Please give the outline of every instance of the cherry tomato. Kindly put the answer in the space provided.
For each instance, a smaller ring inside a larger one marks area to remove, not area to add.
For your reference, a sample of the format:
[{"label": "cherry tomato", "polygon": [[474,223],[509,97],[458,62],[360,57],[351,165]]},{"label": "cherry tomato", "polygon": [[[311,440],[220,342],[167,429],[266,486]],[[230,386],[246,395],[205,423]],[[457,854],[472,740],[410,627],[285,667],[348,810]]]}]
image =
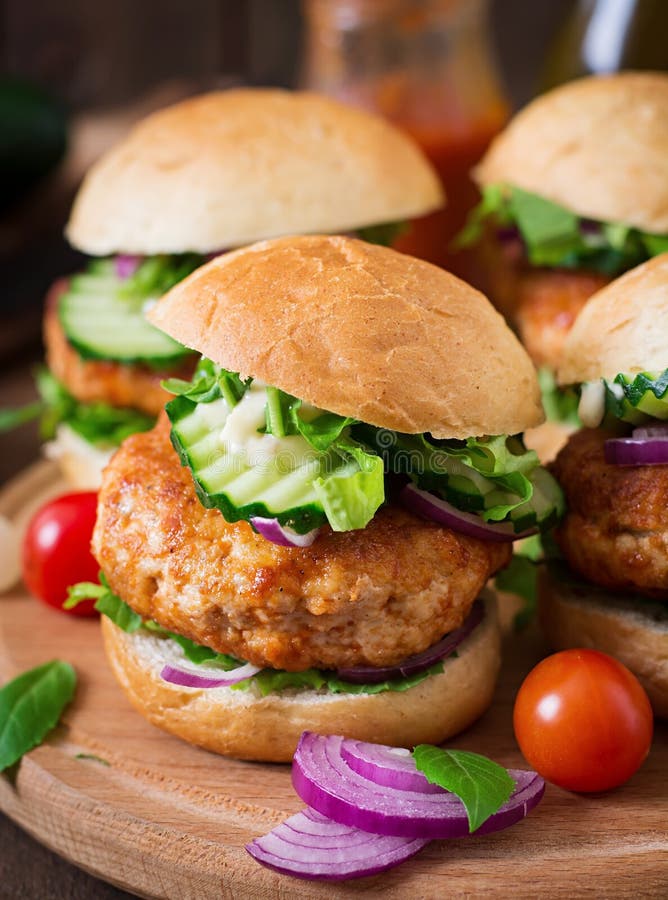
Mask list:
[{"label": "cherry tomato", "polygon": [[574,649],[557,653],[543,660],[529,674],[519,690],[514,707],[514,726],[516,738],[527,761],[547,780],[566,789],[582,792],[604,791],[624,783],[637,771],[649,752],[653,730],[653,714],[647,695],[636,677],[620,662],[598,650]]},{"label": "cherry tomato", "polygon": [[24,539],[22,556],[23,576],[26,585],[32,593],[45,603],[62,611],[78,615],[94,615],[94,601],[84,601],[71,610],[63,610],[62,605],[66,598],[68,586],[81,581],[98,582],[99,566],[89,549],[96,516],[97,496],[96,492],[78,492],[63,495],[49,502],[39,509],[29,523]]}]

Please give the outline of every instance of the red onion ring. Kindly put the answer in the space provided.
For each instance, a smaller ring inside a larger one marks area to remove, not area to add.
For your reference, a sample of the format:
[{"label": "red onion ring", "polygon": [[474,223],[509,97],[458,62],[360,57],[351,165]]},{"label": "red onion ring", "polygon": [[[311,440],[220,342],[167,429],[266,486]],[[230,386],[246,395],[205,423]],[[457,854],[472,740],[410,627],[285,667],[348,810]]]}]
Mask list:
[{"label": "red onion ring", "polygon": [[424,839],[384,836],[368,833],[356,828],[336,823],[312,809],[308,808],[286,820],[270,832],[247,845],[246,849],[252,857],[262,864],[279,872],[297,877],[317,880],[334,881],[377,874],[397,865],[412,856],[429,842]]},{"label": "red onion ring", "polygon": [[188,669],[167,664],[161,670],[160,677],[167,682],[172,684],[191,688],[204,689],[227,687],[252,677],[260,671],[259,667],[247,663],[234,669],[225,671],[211,667],[199,667],[197,672]]},{"label": "red onion ring", "polygon": [[668,423],[635,428],[630,437],[607,439],[604,444],[604,454],[605,460],[608,464],[627,466],[658,465],[668,464]]},{"label": "red onion ring", "polygon": [[[377,834],[438,839],[458,838],[470,835],[468,817],[460,799],[450,792],[429,793],[383,786],[353,771],[343,757],[341,749],[344,739],[340,736],[325,736],[305,732],[301,738],[294,757],[292,769],[292,782],[297,793],[307,804],[337,822]],[[536,772],[522,770],[508,770],[517,784],[509,800],[474,833],[487,834],[510,826],[521,820],[540,801],[546,784]]]},{"label": "red onion ring", "polygon": [[377,785],[424,793],[444,793],[439,785],[429,782],[424,774],[417,769],[411,753],[406,748],[390,747],[346,738],[341,745],[341,756],[353,771]]},{"label": "red onion ring", "polygon": [[415,513],[466,535],[483,540],[501,542],[515,541],[533,535],[539,531],[538,527],[528,529],[520,533],[516,533],[511,522],[489,523],[476,514],[464,512],[446,501],[410,483],[401,490],[400,500],[409,509]]},{"label": "red onion ring", "polygon": [[143,257],[139,255],[124,254],[120,254],[115,257],[114,262],[115,271],[117,276],[122,279],[127,279],[133,275],[143,260]]},{"label": "red onion ring", "polygon": [[250,522],[255,529],[260,534],[267,540],[278,545],[283,546],[304,548],[310,546],[315,540],[319,532],[319,528],[310,531],[305,534],[299,534],[287,526],[282,526],[276,518],[258,517],[251,517]]},{"label": "red onion ring", "polygon": [[337,676],[343,680],[355,683],[366,684],[372,684],[391,679],[417,674],[452,654],[456,648],[460,645],[483,620],[485,613],[484,603],[478,598],[474,603],[467,617],[459,628],[451,632],[426,650],[407,658],[398,665],[377,668],[369,666],[344,668],[337,669]]}]

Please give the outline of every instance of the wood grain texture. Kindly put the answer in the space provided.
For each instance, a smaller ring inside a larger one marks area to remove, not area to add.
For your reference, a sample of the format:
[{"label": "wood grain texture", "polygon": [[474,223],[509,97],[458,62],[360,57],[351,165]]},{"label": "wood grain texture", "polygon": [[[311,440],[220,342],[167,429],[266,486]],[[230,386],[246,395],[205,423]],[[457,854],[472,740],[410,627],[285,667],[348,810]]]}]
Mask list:
[{"label": "wood grain texture", "polygon": [[[0,778],[0,808],[44,844],[91,873],[143,897],[190,898],[298,898],[492,896],[496,897],[668,896],[668,729],[660,724],[648,762],[628,785],[602,796],[577,796],[548,785],[543,803],[525,821],[503,833],[481,838],[432,843],[412,861],[384,875],[334,886],[288,878],[258,866],[245,852],[244,845],[302,807],[291,786],[289,767],[230,761],[190,746],[152,727],[133,711],[118,688],[103,658],[97,621],[73,619],[40,605],[19,588],[0,598],[0,681],[56,656],[74,663],[80,680],[75,701],[50,739]],[[523,675],[546,651],[536,634],[508,635],[505,664],[494,705],[478,724],[451,744],[488,754],[507,766],[524,765],[512,735],[511,704]],[[4,491],[0,511],[15,516],[56,489],[52,467],[40,464]],[[110,764],[76,757],[78,753],[94,754]]]}]

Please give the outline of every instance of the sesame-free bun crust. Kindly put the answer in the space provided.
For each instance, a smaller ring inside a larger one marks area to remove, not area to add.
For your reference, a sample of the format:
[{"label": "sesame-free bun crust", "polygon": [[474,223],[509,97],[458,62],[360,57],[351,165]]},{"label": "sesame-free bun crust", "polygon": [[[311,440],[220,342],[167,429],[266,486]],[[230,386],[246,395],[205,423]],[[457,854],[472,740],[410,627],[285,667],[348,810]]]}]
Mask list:
[{"label": "sesame-free bun crust", "polygon": [[101,255],[119,252],[145,254],[196,251],[206,253],[282,234],[345,231],[368,225],[413,218],[440,207],[444,198],[435,172],[413,140],[381,118],[315,94],[262,89],[236,89],[205,94],[171,106],[146,118],[91,168],[77,196],[66,232],[71,244],[88,254]]},{"label": "sesame-free bun crust", "polygon": [[458,649],[458,655],[445,661],[443,674],[433,675],[404,692],[387,691],[376,694],[338,694],[292,689],[262,697],[257,689],[239,690],[220,688],[203,690],[179,687],[163,681],[159,673],[166,662],[177,663],[183,658],[175,642],[144,631],[127,634],[102,615],[102,628],[106,653],[115,675],[133,706],[153,724],[187,741],[217,753],[242,759],[272,762],[290,762],[302,731],[340,734],[366,741],[408,747],[421,743],[438,744],[467,727],[484,712],[491,701],[500,664],[500,637],[495,597],[486,598],[486,618]]},{"label": "sesame-free bun crust", "polygon": [[661,604],[635,601],[624,594],[611,594],[582,582],[559,580],[548,571],[541,571],[539,578],[539,618],[545,634],[555,649],[594,648],[611,655],[626,665],[638,678],[647,692],[656,716],[668,717],[668,613],[661,611]]},{"label": "sesame-free bun crust", "polygon": [[480,186],[495,183],[511,185],[542,196],[582,216],[605,221],[627,223],[647,232],[668,233],[668,74],[626,72],[607,76],[593,76],[568,83],[537,98],[515,116],[509,125],[493,142],[474,174]]},{"label": "sesame-free bun crust", "polygon": [[662,371],[668,367],[668,253],[664,253],[629,271],[592,296],[580,312],[565,342],[562,363],[557,378],[562,385],[613,377],[619,373],[630,374],[643,372]]},{"label": "sesame-free bun crust", "polygon": [[487,434],[517,433],[543,420],[536,374],[524,349],[483,295],[444,270],[398,252],[350,238],[327,236],[301,236],[264,242],[214,259],[171,290],[148,314],[151,323],[228,369],[273,385],[318,407],[380,427],[408,433],[431,432],[435,437],[456,438]]}]

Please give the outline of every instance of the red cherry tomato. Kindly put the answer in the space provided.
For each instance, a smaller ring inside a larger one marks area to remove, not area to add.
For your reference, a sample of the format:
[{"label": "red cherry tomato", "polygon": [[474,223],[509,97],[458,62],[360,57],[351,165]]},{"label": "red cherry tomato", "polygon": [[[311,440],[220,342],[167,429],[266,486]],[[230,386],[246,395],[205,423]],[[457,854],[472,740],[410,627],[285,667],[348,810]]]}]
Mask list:
[{"label": "red cherry tomato", "polygon": [[24,538],[22,560],[24,582],[31,592],[45,603],[62,611],[85,616],[95,614],[93,600],[82,602],[71,610],[63,610],[62,605],[66,598],[68,586],[81,581],[98,582],[99,566],[89,549],[96,516],[97,496],[96,492],[77,492],[63,495],[49,502],[39,509],[30,522]]},{"label": "red cherry tomato", "polygon": [[527,761],[547,780],[566,789],[582,792],[604,791],[624,783],[637,771],[649,752],[653,731],[653,713],[646,693],[636,677],[622,664],[613,658],[596,650],[574,649],[557,653],[545,659],[530,672],[519,690],[514,707],[514,726],[516,738]]}]

